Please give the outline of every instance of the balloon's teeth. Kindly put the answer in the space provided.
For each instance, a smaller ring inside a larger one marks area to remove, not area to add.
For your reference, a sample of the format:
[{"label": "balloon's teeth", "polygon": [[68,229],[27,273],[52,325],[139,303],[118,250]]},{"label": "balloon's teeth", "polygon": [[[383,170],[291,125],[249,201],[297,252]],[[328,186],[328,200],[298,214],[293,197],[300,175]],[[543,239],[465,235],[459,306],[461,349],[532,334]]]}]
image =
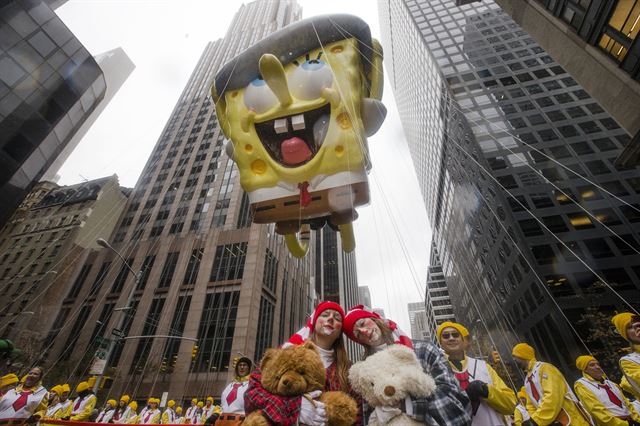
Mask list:
[{"label": "balloon's teeth", "polygon": [[277,134],[280,134],[288,132],[288,125],[287,118],[281,118],[283,119],[278,119],[274,120],[274,129]]},{"label": "balloon's teeth", "polygon": [[291,119],[292,127],[294,131],[297,130],[301,130],[305,129],[305,119],[304,114],[298,114],[300,115],[292,116]]}]

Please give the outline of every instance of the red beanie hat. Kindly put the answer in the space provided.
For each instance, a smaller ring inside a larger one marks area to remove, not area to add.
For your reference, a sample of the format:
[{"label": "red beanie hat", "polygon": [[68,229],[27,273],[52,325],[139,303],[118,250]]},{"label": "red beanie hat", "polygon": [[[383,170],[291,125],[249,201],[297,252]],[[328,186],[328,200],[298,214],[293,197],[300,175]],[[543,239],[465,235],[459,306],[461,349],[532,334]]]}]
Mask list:
[{"label": "red beanie hat", "polygon": [[365,318],[374,318],[382,320],[389,328],[392,332],[392,336],[395,344],[401,344],[410,348],[413,349],[412,340],[398,327],[396,323],[388,319],[384,319],[377,313],[365,310],[363,305],[356,305],[349,310],[346,315],[343,322],[343,331],[349,338],[355,342],[358,342],[354,334],[355,323],[360,319]]},{"label": "red beanie hat", "polygon": [[330,301],[323,301],[318,304],[309,318],[306,325],[300,330],[290,337],[283,347],[294,345],[299,345],[305,342],[309,337],[312,331],[315,327],[316,322],[322,312],[331,309],[337,311],[342,316],[344,321],[345,316],[343,308],[337,303]]},{"label": "red beanie hat", "polygon": [[349,310],[344,318],[343,323],[343,330],[346,335],[353,341],[357,341],[354,332],[355,323],[359,320],[365,318],[376,318],[380,319],[380,315],[374,312],[371,312],[364,309],[364,305],[360,304],[353,307]]}]

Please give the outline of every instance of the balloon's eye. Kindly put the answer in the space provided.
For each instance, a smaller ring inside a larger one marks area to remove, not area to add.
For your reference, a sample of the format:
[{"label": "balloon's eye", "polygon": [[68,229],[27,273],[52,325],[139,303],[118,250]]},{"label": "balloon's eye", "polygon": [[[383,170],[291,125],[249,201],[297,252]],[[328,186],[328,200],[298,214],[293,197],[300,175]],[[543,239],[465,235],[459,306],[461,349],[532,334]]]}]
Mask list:
[{"label": "balloon's eye", "polygon": [[255,79],[245,88],[244,95],[244,102],[247,108],[256,112],[257,113],[263,113],[275,106],[278,102],[277,98],[263,79],[259,77]]},{"label": "balloon's eye", "polygon": [[292,93],[297,99],[312,100],[320,97],[322,93],[322,89],[331,87],[333,79],[333,74],[329,64],[319,59],[312,59],[306,61],[294,69],[289,78],[289,85]]}]

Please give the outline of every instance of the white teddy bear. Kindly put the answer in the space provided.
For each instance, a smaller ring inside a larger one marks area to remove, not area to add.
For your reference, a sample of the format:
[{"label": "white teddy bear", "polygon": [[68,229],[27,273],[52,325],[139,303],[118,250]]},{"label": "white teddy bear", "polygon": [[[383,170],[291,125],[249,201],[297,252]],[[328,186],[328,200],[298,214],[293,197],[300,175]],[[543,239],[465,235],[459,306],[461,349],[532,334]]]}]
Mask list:
[{"label": "white teddy bear", "polygon": [[363,397],[374,410],[369,419],[369,425],[414,425],[423,424],[415,421],[399,410],[400,405],[408,396],[419,397],[427,397],[432,394],[436,386],[432,377],[424,372],[420,363],[412,349],[402,345],[392,345],[387,348],[370,356],[363,361],[355,363],[349,371],[349,379],[353,389]]}]

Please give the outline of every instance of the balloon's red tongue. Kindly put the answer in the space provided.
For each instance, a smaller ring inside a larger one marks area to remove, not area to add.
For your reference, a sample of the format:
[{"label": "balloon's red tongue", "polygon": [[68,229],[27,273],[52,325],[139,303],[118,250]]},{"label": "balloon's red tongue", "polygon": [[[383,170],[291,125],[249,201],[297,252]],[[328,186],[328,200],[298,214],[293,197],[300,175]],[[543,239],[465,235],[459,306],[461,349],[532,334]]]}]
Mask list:
[{"label": "balloon's red tongue", "polygon": [[283,161],[288,165],[296,165],[308,160],[312,155],[312,153],[304,140],[298,137],[293,137],[284,141],[283,141],[280,147]]}]

